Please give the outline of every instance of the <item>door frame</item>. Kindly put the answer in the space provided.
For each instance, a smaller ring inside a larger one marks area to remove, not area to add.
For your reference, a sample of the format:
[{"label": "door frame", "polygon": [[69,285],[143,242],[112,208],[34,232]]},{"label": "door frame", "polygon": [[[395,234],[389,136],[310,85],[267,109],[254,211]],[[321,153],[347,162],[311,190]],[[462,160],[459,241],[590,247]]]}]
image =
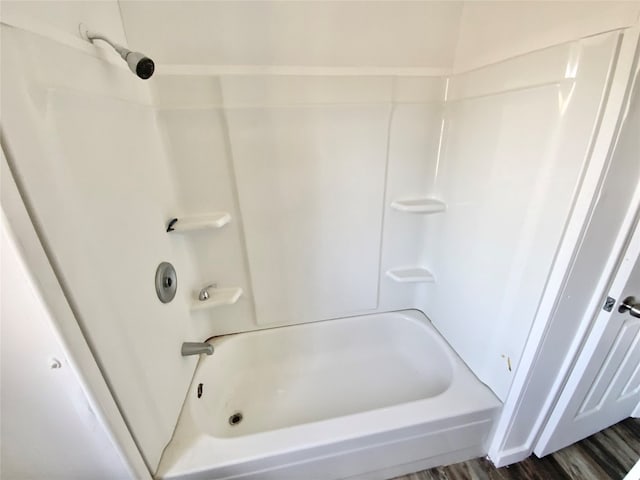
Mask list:
[{"label": "door frame", "polygon": [[[628,106],[632,89],[639,73],[638,57],[640,53],[640,26],[624,29],[617,56],[611,64],[612,74],[598,128],[594,133],[589,161],[540,303],[520,361],[502,411],[489,441],[489,457],[497,468],[521,461],[533,453],[534,446],[556,403],[582,348],[618,265],[640,210],[640,185],[636,188],[603,269],[592,271],[596,280],[585,315],[577,319],[566,351],[560,352],[545,345],[545,339],[566,330],[566,319],[557,314],[564,302],[573,301],[563,296],[568,288],[580,281],[574,270],[586,236],[596,234],[598,226],[591,222],[613,158],[613,153]],[[548,372],[557,372],[555,377]]]}]

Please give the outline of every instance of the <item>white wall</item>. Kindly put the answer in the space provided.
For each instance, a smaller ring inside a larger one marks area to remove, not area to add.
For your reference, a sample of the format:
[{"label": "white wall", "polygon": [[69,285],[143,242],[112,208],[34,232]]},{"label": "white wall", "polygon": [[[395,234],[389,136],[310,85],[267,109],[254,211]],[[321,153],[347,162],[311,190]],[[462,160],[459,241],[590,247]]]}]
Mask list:
[{"label": "white wall", "polygon": [[[194,314],[197,327],[214,334],[391,309],[421,308],[474,371],[504,400],[508,391],[558,247],[585,161],[617,39],[615,35],[531,53],[465,74],[450,76],[444,110],[444,78],[366,76],[350,70],[333,76],[322,75],[323,70],[303,75],[274,70],[274,75],[204,74],[205,70],[173,69],[154,84],[162,124],[183,199],[195,210],[205,201],[211,211],[228,205],[238,225],[191,240],[198,257],[204,259],[202,281],[219,280],[225,287],[237,282],[247,293],[236,306]],[[401,213],[388,207],[394,199],[434,196],[447,202],[447,213],[430,216]],[[435,284],[394,282],[383,273],[394,267],[425,267],[435,275]],[[559,37],[544,37],[541,30],[532,33],[539,48]],[[382,225],[382,239],[377,238],[375,224]],[[366,152],[366,163],[356,163],[361,153]],[[368,108],[366,116],[353,114]],[[505,53],[492,53],[494,60]],[[335,132],[326,129],[339,124]]]},{"label": "white wall", "polygon": [[[93,30],[103,32],[114,41],[126,46],[126,38],[120,14],[118,0],[102,0],[68,1],[63,0],[49,1],[27,0],[3,0],[0,14],[4,20],[13,23],[19,21],[23,22],[42,32],[64,32],[75,36],[78,31],[78,23],[83,22]],[[103,48],[99,44],[97,48]]]},{"label": "white wall", "polygon": [[[401,54],[393,64],[380,55],[374,58],[350,44],[342,46],[350,60],[331,58],[304,43],[286,41],[292,30],[276,29],[268,41],[250,12],[278,20],[284,15],[294,25],[314,10],[321,19],[347,6],[326,2],[299,5],[288,3],[234,6],[226,1],[178,9],[176,5],[124,4],[123,13],[129,37],[155,46],[167,69],[161,66],[153,88],[185,211],[229,209],[235,221],[226,230],[189,239],[201,263],[201,283],[217,279],[223,286],[242,285],[245,295],[236,306],[194,314],[197,329],[214,334],[391,309],[418,308],[424,310],[479,377],[505,399],[542,294],[577,189],[616,43],[614,37],[572,44],[568,41],[635,22],[638,4],[626,2],[554,4],[473,2],[464,6],[458,19],[443,16],[440,23],[461,24],[454,56],[448,37],[438,37],[447,57],[403,54],[412,51],[401,36],[389,40]],[[434,196],[447,202],[447,213],[431,216],[404,214],[388,207],[394,199]],[[435,274],[436,284],[398,284],[384,275],[388,268],[424,266]],[[475,69],[472,73],[450,76],[444,110],[444,77],[403,77],[408,68]],[[246,34],[229,48],[218,36],[223,29],[204,29],[214,12]],[[177,17],[178,47],[147,24],[170,15]],[[398,19],[410,9],[417,15],[441,4],[399,4]],[[321,32],[331,32],[327,48],[336,49],[332,23]],[[203,27],[190,30],[188,17],[197,15]],[[382,7],[378,4],[358,13],[364,18]],[[351,35],[358,38],[361,25],[353,22]],[[358,165],[356,154],[366,152],[367,162]],[[372,66],[385,67],[376,75],[367,74]],[[382,225],[382,238],[375,237],[375,224]],[[354,11],[345,10],[343,20],[348,22]],[[361,117],[353,112],[375,106]],[[442,144],[439,137],[443,119],[445,128]],[[563,42],[563,47],[539,50]],[[384,179],[378,169],[385,162]]]},{"label": "white wall", "polygon": [[179,217],[221,211],[231,213],[231,222],[220,230],[205,230],[182,235],[180,239],[197,260],[191,286],[193,299],[197,298],[197,290],[203,286],[216,282],[220,288],[231,287],[240,287],[245,291],[235,305],[190,313],[190,320],[198,338],[205,338],[220,333],[249,329],[255,326],[255,320],[251,286],[245,255],[242,222],[237,203],[236,187],[229,149],[226,121],[220,106],[219,78],[211,77],[188,77],[184,78],[156,77],[153,87],[158,95],[166,94],[170,97],[155,97],[159,107],[158,116],[177,194],[175,215]]},{"label": "white wall", "polygon": [[3,213],[1,239],[1,324],[1,372],[2,382],[0,410],[2,418],[0,434],[0,477],[12,480],[38,478],[63,479],[133,479],[134,475],[114,445],[113,440],[96,414],[94,405],[86,394],[82,383],[54,326],[54,322],[27,269]]},{"label": "white wall", "polygon": [[613,33],[536,52],[451,78],[445,112],[445,131],[441,164],[435,190],[447,203],[447,212],[437,218],[427,245],[427,255],[437,281],[423,308],[440,331],[481,380],[488,384],[501,399],[505,399],[536,312],[585,167],[588,163],[592,138],[618,40],[618,33]]},{"label": "white wall", "polygon": [[[173,431],[197,359],[180,357],[180,343],[194,339],[187,309],[191,298],[192,263],[184,243],[166,234],[165,223],[176,211],[175,191],[161,143],[147,85],[133,75],[119,59],[117,65],[103,60],[72,31],[57,30],[59,42],[2,24],[2,106],[4,145],[46,246],[84,333],[151,469],[157,466],[161,453]],[[154,279],[157,264],[168,259],[178,270],[179,288],[175,302],[165,305],[156,298]],[[84,12],[70,9],[68,14],[81,21]]]},{"label": "white wall", "polygon": [[[223,79],[223,87],[229,106],[226,112],[252,280],[257,322],[262,325],[300,322],[339,317],[377,308],[378,268],[386,160],[387,133],[390,109],[388,104],[342,105],[354,99],[333,98],[317,100],[318,93],[311,87],[305,92],[313,94],[298,103],[290,92],[296,89],[297,79],[289,77],[239,79],[232,77]],[[359,80],[360,92],[369,90],[389,92],[389,79]],[[343,92],[345,82],[354,83],[350,78],[319,78],[314,80],[325,85],[335,85],[331,90]],[[263,88],[272,93],[271,84],[281,84],[282,96],[273,94],[253,100],[250,96]],[[248,101],[254,104],[243,108],[233,108],[236,104]],[[306,86],[310,79],[299,79]]]},{"label": "white wall", "polygon": [[164,137],[171,159],[183,214],[229,211],[233,221],[221,230],[184,235],[198,259],[200,284],[215,280],[223,287],[240,286],[246,292],[236,305],[193,313],[194,326],[204,334],[215,335],[267,326],[314,321],[367,312],[415,307],[416,284],[396,284],[383,274],[389,268],[415,263],[420,253],[423,233],[421,218],[392,211],[388,206],[391,200],[425,195],[433,184],[445,80],[435,77],[285,76],[198,76],[160,75],[153,85]]},{"label": "white wall", "polygon": [[[130,41],[154,53],[161,66],[170,65],[354,67],[420,68],[453,69],[457,72],[469,70],[539,49],[635,24],[640,14],[640,1],[476,1],[290,2],[251,1],[181,2],[141,2],[121,0],[125,28]],[[166,25],[171,25],[171,35],[167,35]]]},{"label": "white wall", "polygon": [[457,38],[459,18],[462,6],[461,2],[419,2],[403,1],[381,2],[275,2],[268,1],[174,2],[149,2],[121,1],[121,7],[128,40],[139,48],[152,51],[160,64],[241,65],[349,66],[400,67],[450,67],[452,63]]},{"label": "white wall", "polygon": [[439,166],[440,141],[446,84],[446,79],[439,77],[395,77],[395,101],[391,115],[389,134],[388,158],[380,266],[379,309],[383,311],[414,308],[419,305],[418,299],[432,288],[431,283],[398,283],[387,276],[385,272],[397,268],[430,267],[424,256],[429,224],[434,221],[434,216],[408,213],[391,208],[391,203],[397,200],[415,199],[435,196],[434,186]]},{"label": "white wall", "polygon": [[[611,278],[617,267],[620,253],[627,241],[629,230],[633,226],[637,210],[637,191],[640,179],[640,164],[637,145],[640,140],[635,134],[640,127],[640,118],[637,107],[633,113],[632,102],[624,97],[630,73],[635,76],[634,99],[639,101],[638,82],[640,71],[636,65],[635,75],[629,66],[617,69],[616,95],[620,103],[629,102],[626,116],[613,153],[610,157],[599,159],[605,166],[601,185],[596,190],[595,203],[588,219],[583,239],[579,245],[570,271],[559,295],[557,304],[553,307],[549,326],[541,335],[540,349],[533,360],[534,370],[527,380],[524,390],[518,394],[520,401],[513,401],[511,415],[500,420],[506,431],[494,440],[490,453],[492,459],[502,465],[525,458],[531,454],[539,430],[544,424],[565,382],[566,376],[573,366],[575,357],[582,347],[583,338],[590,330],[594,314],[600,312]],[[548,365],[560,365],[551,374]]]},{"label": "white wall", "polygon": [[631,26],[638,22],[640,13],[640,2],[636,1],[494,1],[470,1],[464,3],[460,20],[458,41],[455,55],[454,68],[456,72],[466,71],[529,52],[603,32]]}]

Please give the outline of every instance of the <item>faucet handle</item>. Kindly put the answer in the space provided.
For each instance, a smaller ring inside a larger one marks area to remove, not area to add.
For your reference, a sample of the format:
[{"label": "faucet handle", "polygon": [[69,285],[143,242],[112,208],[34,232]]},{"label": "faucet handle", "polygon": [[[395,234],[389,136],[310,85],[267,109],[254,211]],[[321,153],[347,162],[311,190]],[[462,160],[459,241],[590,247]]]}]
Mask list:
[{"label": "faucet handle", "polygon": [[217,283],[212,283],[202,288],[199,293],[198,298],[200,301],[204,301],[210,299],[210,295],[208,290],[212,288],[217,288]]}]

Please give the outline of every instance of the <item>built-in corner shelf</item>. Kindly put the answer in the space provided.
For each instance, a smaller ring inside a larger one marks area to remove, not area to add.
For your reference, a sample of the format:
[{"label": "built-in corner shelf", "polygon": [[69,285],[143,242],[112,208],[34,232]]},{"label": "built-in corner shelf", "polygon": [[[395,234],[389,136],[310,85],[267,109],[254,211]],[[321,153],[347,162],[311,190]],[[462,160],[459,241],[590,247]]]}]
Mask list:
[{"label": "built-in corner shelf", "polygon": [[210,297],[206,300],[194,300],[191,307],[191,311],[197,311],[227,305],[235,304],[243,294],[242,288],[238,287],[231,288],[213,288],[209,290]]},{"label": "built-in corner shelf", "polygon": [[400,283],[434,283],[435,281],[433,274],[425,268],[419,267],[410,267],[408,268],[399,268],[388,270],[385,274],[393,280]]},{"label": "built-in corner shelf", "polygon": [[439,200],[431,198],[420,198],[416,199],[396,200],[391,203],[391,208],[404,212],[429,214],[433,213],[444,212],[446,209],[446,204]]},{"label": "built-in corner shelf", "polygon": [[172,219],[168,222],[166,231],[177,233],[195,231],[205,229],[215,229],[220,228],[229,223],[231,219],[231,214],[224,212],[218,212],[205,215],[175,218]]}]

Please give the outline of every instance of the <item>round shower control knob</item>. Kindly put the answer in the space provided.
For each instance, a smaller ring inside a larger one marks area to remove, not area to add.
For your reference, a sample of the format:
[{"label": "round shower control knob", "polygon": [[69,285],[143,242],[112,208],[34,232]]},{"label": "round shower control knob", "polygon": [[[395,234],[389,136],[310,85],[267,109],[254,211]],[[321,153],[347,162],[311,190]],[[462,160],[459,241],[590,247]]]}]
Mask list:
[{"label": "round shower control knob", "polygon": [[169,303],[175,296],[177,289],[177,275],[173,266],[167,262],[163,262],[157,267],[155,278],[155,285],[157,296],[162,303]]}]

